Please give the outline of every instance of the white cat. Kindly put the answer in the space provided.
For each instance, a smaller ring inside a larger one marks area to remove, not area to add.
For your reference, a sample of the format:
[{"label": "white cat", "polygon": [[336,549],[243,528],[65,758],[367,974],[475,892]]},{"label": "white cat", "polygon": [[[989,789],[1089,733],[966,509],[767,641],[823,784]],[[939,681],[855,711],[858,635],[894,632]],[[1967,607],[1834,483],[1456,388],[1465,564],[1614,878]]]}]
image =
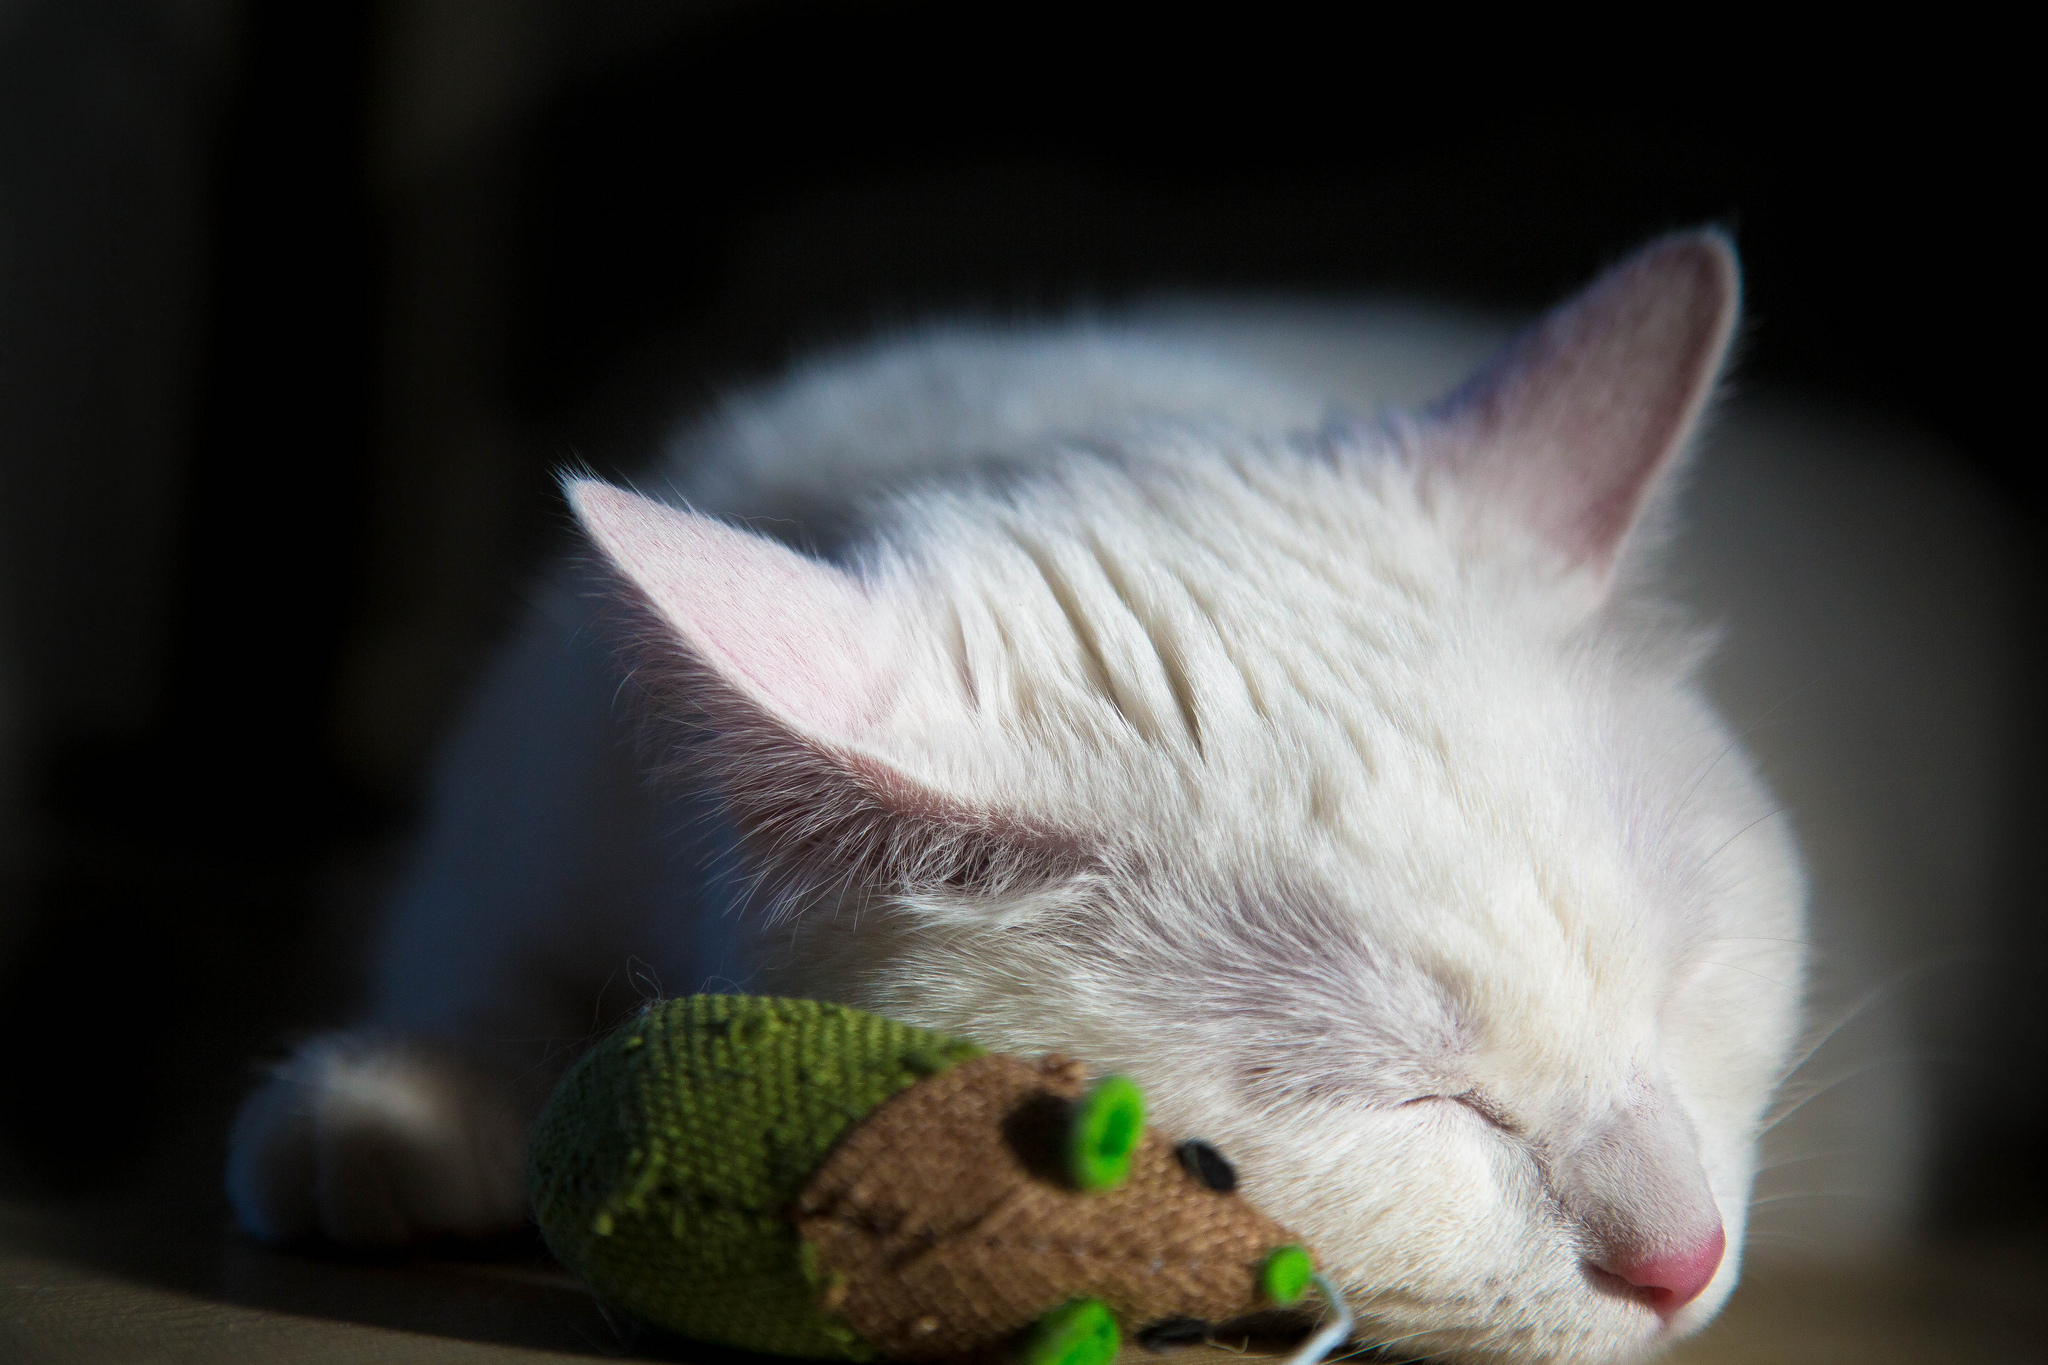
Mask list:
[{"label": "white cat", "polygon": [[[1736,1284],[1760,1126],[1801,1022],[1805,885],[1786,822],[1696,682],[1704,645],[1645,584],[1663,510],[1737,319],[1737,270],[1725,240],[1699,232],[1659,240],[1522,335],[1450,397],[1414,415],[1368,418],[1375,350],[1243,326],[1220,313],[1026,331],[936,330],[818,363],[713,415],[673,455],[673,503],[573,479],[567,493],[602,562],[564,580],[495,674],[445,767],[433,827],[382,948],[373,1029],[309,1043],[244,1108],[234,1132],[229,1191],[252,1232],[375,1244],[518,1225],[523,1124],[568,1049],[636,995],[620,969],[679,992],[719,977],[748,990],[828,995],[1026,1055],[1055,1048],[1138,1080],[1164,1129],[1207,1137],[1236,1162],[1250,1197],[1306,1237],[1350,1293],[1370,1339],[1420,1354],[1520,1362],[1628,1359],[1699,1327]],[[667,723],[661,795],[642,783],[599,616],[623,608],[640,711]],[[692,820],[714,829],[697,854],[675,851]],[[748,850],[740,868],[715,856],[732,835]]]}]

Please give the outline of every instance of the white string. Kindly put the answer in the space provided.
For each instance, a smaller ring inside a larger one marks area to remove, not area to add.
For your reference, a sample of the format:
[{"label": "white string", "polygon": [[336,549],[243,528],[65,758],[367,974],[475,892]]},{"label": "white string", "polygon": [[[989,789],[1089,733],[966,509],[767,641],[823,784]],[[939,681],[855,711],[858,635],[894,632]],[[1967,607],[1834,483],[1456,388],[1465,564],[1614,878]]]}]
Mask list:
[{"label": "white string", "polygon": [[1328,1306],[1335,1310],[1335,1318],[1317,1331],[1283,1365],[1318,1365],[1335,1349],[1349,1339],[1354,1325],[1353,1316],[1344,1298],[1328,1279],[1319,1273],[1311,1278]]}]

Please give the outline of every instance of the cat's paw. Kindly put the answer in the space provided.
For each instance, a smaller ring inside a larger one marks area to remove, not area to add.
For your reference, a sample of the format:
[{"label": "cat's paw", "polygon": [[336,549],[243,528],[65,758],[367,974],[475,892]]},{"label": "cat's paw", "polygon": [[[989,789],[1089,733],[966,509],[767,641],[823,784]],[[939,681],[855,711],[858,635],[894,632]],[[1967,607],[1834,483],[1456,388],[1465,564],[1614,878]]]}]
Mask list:
[{"label": "cat's paw", "polygon": [[287,1241],[316,1236],[353,1247],[393,1247],[444,1236],[485,1237],[517,1229],[527,1220],[524,1172],[526,1125],[497,1087],[448,1051],[405,1040],[334,1034],[304,1045],[243,1102],[232,1129],[227,1176],[229,1198],[244,1229],[268,1241]]}]

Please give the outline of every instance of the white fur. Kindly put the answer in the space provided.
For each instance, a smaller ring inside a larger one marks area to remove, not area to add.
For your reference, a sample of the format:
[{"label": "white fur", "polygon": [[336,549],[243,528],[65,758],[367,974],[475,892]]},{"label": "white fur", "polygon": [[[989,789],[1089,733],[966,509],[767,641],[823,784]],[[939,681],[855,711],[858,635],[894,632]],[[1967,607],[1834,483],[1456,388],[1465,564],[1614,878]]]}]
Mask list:
[{"label": "white fur", "polygon": [[[1695,681],[1703,644],[1641,585],[1649,541],[1628,528],[1684,440],[1733,313],[1688,330],[1651,299],[1623,345],[1552,328],[1574,346],[1562,371],[1526,344],[1463,402],[1412,418],[1371,422],[1372,387],[1298,361],[1307,334],[1228,314],[1032,332],[934,331],[814,364],[766,393],[738,399],[687,436],[671,468],[685,497],[830,556],[825,558],[586,482],[571,497],[633,604],[648,705],[686,721],[692,743],[666,805],[640,795],[591,630],[587,582],[565,582],[497,678],[458,747],[438,819],[386,946],[379,1026],[462,1043],[478,1066],[512,1068],[510,1041],[586,1033],[608,970],[637,952],[676,990],[723,971],[751,989],[824,993],[1023,1054],[1056,1048],[1138,1079],[1164,1128],[1210,1138],[1240,1166],[1249,1196],[1304,1235],[1349,1289],[1372,1338],[1414,1351],[1516,1361],[1622,1359],[1705,1322],[1735,1283],[1762,1118],[1800,1024],[1804,885],[1785,821]],[[397,1208],[306,1198],[303,1151],[371,1147],[325,1131],[336,1094],[368,1073],[323,1046],[299,1060],[243,1114],[231,1184],[252,1230],[389,1242],[432,1227],[473,1229],[489,1197],[450,1213],[402,1179]],[[661,847],[703,780],[716,782],[782,912],[764,938],[721,945],[706,930],[741,891]],[[1731,1248],[1710,1289],[1669,1323],[1587,1267],[1687,1246],[1718,1221]],[[1634,383],[1665,384],[1670,431],[1602,446]],[[445,1153],[451,1128],[376,1121],[383,1149],[347,1159],[413,1171],[407,1141]],[[1612,493],[1623,511],[1582,523],[1574,510]],[[1554,400],[1565,383],[1598,397],[1577,409]],[[1556,460],[1555,478],[1513,462]]]},{"label": "white fur", "polygon": [[524,1216],[524,1122],[494,1085],[476,1076],[458,1057],[410,1042],[338,1036],[312,1041],[276,1070],[244,1105],[231,1138],[235,1159],[228,1182],[231,1201],[247,1229],[269,1240],[286,1241],[321,1234],[348,1245],[398,1245],[444,1235],[480,1238],[517,1226]]}]

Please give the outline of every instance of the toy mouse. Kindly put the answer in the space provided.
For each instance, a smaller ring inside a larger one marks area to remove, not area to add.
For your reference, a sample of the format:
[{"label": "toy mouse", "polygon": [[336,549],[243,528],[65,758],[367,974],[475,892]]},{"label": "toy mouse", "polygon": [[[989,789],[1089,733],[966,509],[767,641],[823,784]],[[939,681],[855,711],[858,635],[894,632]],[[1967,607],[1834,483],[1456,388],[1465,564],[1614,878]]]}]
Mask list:
[{"label": "toy mouse", "polygon": [[1349,1333],[1350,1317],[1298,1241],[1236,1193],[1236,1176],[1223,1156],[1201,1141],[1174,1142],[1145,1128],[1141,1093],[1119,1076],[1088,1086],[1080,1065],[1054,1056],[1030,1063],[840,1005],[810,1001],[703,994],[656,1003],[596,1047],[566,1075],[535,1126],[529,1173],[534,1210],[550,1248],[605,1300],[656,1325],[704,1341],[775,1354],[861,1360],[1013,1359],[1021,1365],[1107,1365],[1129,1328],[1147,1345],[1200,1339],[1212,1325],[1299,1303],[1314,1279],[1338,1317],[1295,1357],[1315,1361]]}]

